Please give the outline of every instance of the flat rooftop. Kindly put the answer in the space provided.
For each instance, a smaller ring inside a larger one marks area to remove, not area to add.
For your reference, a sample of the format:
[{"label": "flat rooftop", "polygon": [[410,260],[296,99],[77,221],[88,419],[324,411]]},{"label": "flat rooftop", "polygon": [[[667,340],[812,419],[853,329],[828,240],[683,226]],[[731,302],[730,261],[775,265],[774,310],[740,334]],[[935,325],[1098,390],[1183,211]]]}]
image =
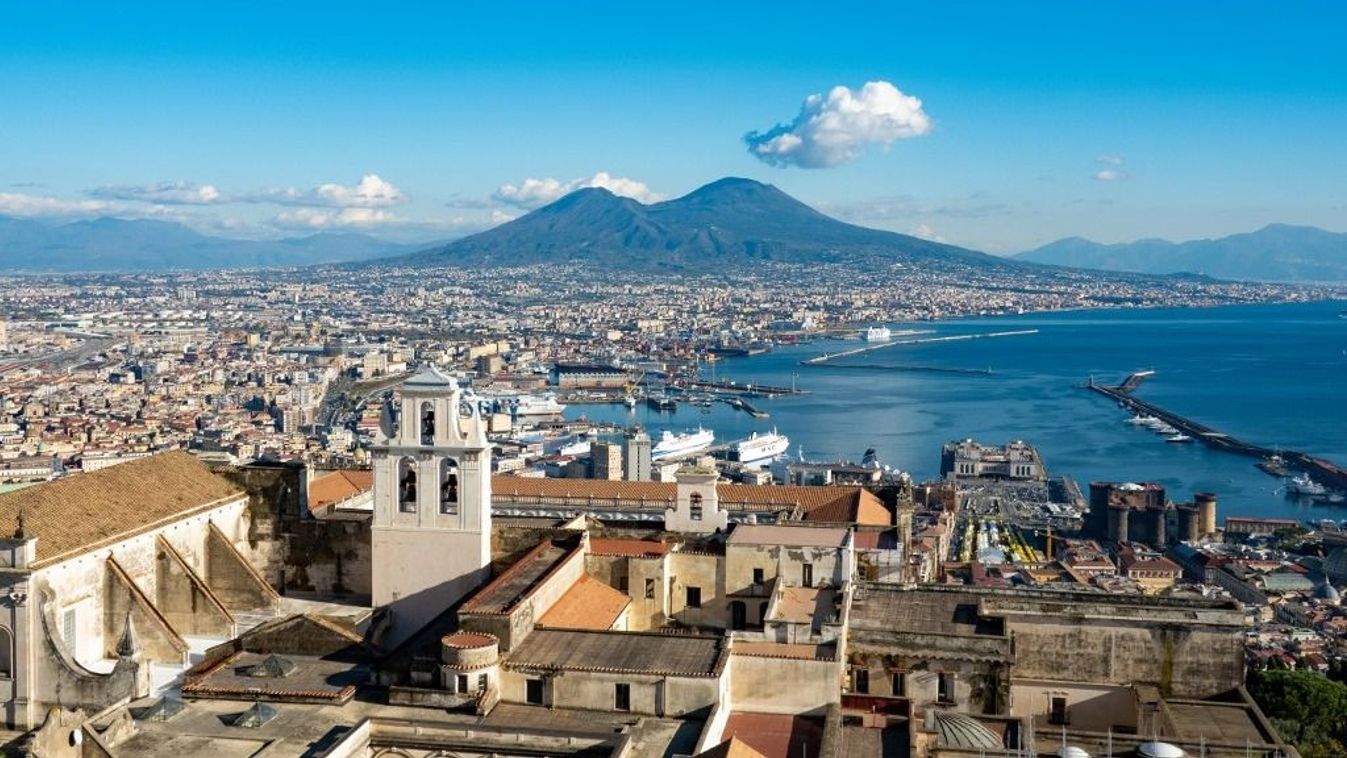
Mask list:
[{"label": "flat rooftop", "polygon": [[[181,688],[185,698],[207,697],[251,701],[320,701],[345,702],[353,697],[356,687],[369,677],[364,669],[349,662],[327,660],[319,657],[290,655],[274,656],[250,652],[239,652],[224,660],[209,672]],[[294,667],[287,675],[271,677],[249,675],[248,670],[263,665],[269,659],[284,661]]]},{"label": "flat rooftop", "polygon": [[[433,742],[436,748],[469,752],[516,752],[520,746],[519,735],[533,736],[552,746],[550,754],[611,754],[611,748],[595,750],[555,750],[572,736],[587,744],[615,744],[623,728],[631,728],[641,755],[690,754],[703,724],[698,721],[644,717],[633,728],[631,714],[546,708],[500,703],[484,718],[474,714],[449,712],[439,709],[389,705],[357,698],[344,705],[276,703],[276,718],[254,729],[230,725],[233,716],[249,708],[251,703],[225,700],[190,700],[185,709],[165,722],[136,721],[134,735],[112,746],[114,754],[162,758],[204,755],[232,758],[254,755],[265,749],[266,755],[287,758],[320,754],[337,743],[364,719],[374,718],[374,741],[377,748],[394,739],[380,737],[381,732],[399,733],[421,726],[425,742]],[[154,700],[148,698],[129,705],[133,714]]]},{"label": "flat rooftop", "polygon": [[998,619],[983,619],[978,616],[979,595],[969,593],[946,592],[900,591],[863,584],[854,591],[850,617],[851,629],[936,634],[962,636],[1004,636],[1004,624]]},{"label": "flat rooftop", "polygon": [[715,636],[547,629],[535,629],[506,657],[505,666],[512,669],[541,669],[711,677],[720,673],[727,657],[723,637]]}]

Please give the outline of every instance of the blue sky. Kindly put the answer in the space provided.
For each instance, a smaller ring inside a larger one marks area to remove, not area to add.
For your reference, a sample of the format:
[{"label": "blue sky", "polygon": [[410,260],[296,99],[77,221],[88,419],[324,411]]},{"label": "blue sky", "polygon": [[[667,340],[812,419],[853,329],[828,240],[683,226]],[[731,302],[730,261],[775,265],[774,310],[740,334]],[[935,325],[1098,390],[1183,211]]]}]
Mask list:
[{"label": "blue sky", "polygon": [[[1347,18],[1343,3],[942,2],[840,10],[809,4],[462,3],[412,4],[273,3],[205,8],[186,3],[6,3],[0,10],[0,213],[60,220],[106,214],[182,220],[213,233],[266,236],[336,228],[418,238],[455,236],[513,217],[569,188],[598,182],[641,198],[675,197],[723,175],[758,178],[845,219],[1002,253],[1072,234],[1113,241],[1152,236],[1186,238],[1246,231],[1270,222],[1309,223],[1347,232],[1347,57],[1340,38]],[[744,135],[782,124],[790,143],[773,163],[750,151]],[[846,103],[816,107],[791,129],[806,97],[842,86]],[[893,105],[894,92],[862,96],[866,82],[886,82],[907,105],[867,120],[868,108]],[[846,116],[832,131],[811,132],[809,117]]]}]

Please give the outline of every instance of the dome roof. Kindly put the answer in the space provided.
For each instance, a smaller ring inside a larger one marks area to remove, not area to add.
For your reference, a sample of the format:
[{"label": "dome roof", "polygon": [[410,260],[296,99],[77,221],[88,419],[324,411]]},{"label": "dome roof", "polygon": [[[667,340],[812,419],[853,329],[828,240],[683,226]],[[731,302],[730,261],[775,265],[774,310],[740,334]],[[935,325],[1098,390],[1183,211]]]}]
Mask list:
[{"label": "dome roof", "polygon": [[1060,749],[1057,753],[1058,758],[1091,758],[1089,753],[1080,747],[1074,746],[1067,746]]},{"label": "dome roof", "polygon": [[988,749],[1000,750],[1003,746],[1001,738],[994,732],[972,717],[951,711],[934,711],[935,728],[941,746],[949,748],[969,750]]},{"label": "dome roof", "polygon": [[1152,741],[1138,745],[1137,749],[1137,753],[1144,758],[1186,758],[1186,754],[1184,750],[1172,744],[1158,741]]},{"label": "dome roof", "polygon": [[1313,595],[1316,599],[1336,604],[1341,602],[1340,593],[1329,583],[1325,581],[1316,586]]}]

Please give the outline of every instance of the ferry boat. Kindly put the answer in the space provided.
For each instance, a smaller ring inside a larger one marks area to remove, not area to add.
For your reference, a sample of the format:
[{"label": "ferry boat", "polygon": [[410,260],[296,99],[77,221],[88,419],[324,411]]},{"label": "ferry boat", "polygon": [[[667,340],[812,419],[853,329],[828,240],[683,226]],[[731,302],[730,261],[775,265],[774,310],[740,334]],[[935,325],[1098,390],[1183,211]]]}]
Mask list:
[{"label": "ferry boat", "polygon": [[864,341],[875,342],[888,341],[891,337],[891,332],[889,328],[885,326],[874,326],[866,329],[863,334]]},{"label": "ferry boat", "polygon": [[714,431],[699,427],[681,434],[675,434],[667,430],[663,431],[657,443],[652,447],[651,455],[652,460],[659,460],[671,457],[689,455],[707,448],[714,442]]},{"label": "ferry boat", "polygon": [[754,432],[748,437],[731,443],[729,452],[730,459],[745,464],[753,464],[769,462],[786,452],[789,446],[789,438],[774,429],[770,432],[761,434]]},{"label": "ferry boat", "polygon": [[1327,494],[1327,488],[1310,478],[1308,474],[1301,473],[1288,480],[1285,485],[1285,492],[1290,496],[1319,497]]}]

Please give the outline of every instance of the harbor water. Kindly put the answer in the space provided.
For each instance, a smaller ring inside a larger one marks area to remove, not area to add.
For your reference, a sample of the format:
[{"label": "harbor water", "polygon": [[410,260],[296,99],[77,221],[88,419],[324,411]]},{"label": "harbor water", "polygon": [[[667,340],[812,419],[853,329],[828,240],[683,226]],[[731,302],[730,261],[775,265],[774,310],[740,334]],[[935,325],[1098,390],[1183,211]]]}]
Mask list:
[{"label": "harbor water", "polygon": [[759,420],[720,402],[705,410],[683,402],[673,414],[616,405],[573,405],[566,417],[644,426],[653,433],[706,426],[723,442],[774,428],[791,437],[791,452],[815,460],[860,459],[866,448],[874,448],[884,463],[910,472],[918,479],[938,476],[940,447],[947,441],[970,436],[988,444],[1022,439],[1038,446],[1051,473],[1089,480],[1156,481],[1166,486],[1172,499],[1187,500],[1196,491],[1216,491],[1224,515],[1347,520],[1347,507],[1311,504],[1285,498],[1279,481],[1253,467],[1254,460],[1195,445],[1168,444],[1152,431],[1124,423],[1128,414],[1113,402],[1079,387],[1090,377],[1115,384],[1135,370],[1154,369],[1136,395],[1245,441],[1302,451],[1347,465],[1347,319],[1339,318],[1343,302],[1192,309],[1081,311],[889,325],[894,329],[930,329],[932,336],[1001,332],[1028,332],[993,338],[899,345],[816,366],[800,365],[803,359],[865,345],[857,338],[778,347],[768,354],[720,360],[714,367],[716,378],[783,386],[795,383],[808,394],[751,401],[772,417]]}]

